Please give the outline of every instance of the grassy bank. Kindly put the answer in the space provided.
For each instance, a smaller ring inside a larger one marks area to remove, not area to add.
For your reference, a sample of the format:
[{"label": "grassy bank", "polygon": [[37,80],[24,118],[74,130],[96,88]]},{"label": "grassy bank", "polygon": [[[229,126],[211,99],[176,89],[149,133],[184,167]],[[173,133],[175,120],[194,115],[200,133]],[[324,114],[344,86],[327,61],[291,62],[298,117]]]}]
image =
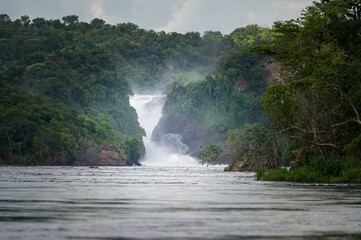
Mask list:
[{"label": "grassy bank", "polygon": [[309,182],[332,183],[361,183],[361,164],[355,163],[351,160],[346,158],[337,158],[327,159],[320,157],[313,157],[309,162],[304,164],[304,166],[294,169],[288,170],[285,168],[279,168],[276,170],[267,171],[267,172],[262,171],[258,171],[256,176],[258,180],[269,181],[279,181],[302,182]]}]

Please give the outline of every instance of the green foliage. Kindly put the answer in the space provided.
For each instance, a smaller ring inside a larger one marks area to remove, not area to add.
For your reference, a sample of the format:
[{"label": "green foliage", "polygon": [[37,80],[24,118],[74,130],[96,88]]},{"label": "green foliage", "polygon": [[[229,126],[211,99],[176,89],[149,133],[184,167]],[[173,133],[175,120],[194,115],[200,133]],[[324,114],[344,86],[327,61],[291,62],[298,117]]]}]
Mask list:
[{"label": "green foliage", "polygon": [[342,165],[343,159],[337,158],[327,158],[320,156],[313,156],[306,165],[308,168],[314,171],[318,172],[322,175],[327,176],[337,176],[341,173],[342,169]]},{"label": "green foliage", "polygon": [[[57,109],[63,108],[74,112],[74,118],[71,122],[87,136],[91,135],[91,142],[85,135],[79,138],[95,144],[112,143],[126,151],[130,161],[136,161],[141,150],[140,143],[133,137],[140,137],[146,133],[140,128],[135,110],[129,105],[128,97],[131,93],[130,84],[137,92],[166,86],[174,81],[184,84],[202,79],[212,71],[216,58],[225,52],[226,45],[220,32],[207,32],[202,37],[199,33],[193,32],[184,34],[149,31],[130,23],[113,25],[106,24],[104,20],[96,18],[89,23],[79,21],[79,17],[75,15],[64,16],[62,20],[47,20],[43,18],[36,18],[32,20],[27,16],[22,16],[14,22],[4,13],[1,17],[0,36],[1,40],[0,57],[0,81],[22,87]],[[79,137],[74,136],[73,128],[63,129],[65,118],[53,118],[49,112],[46,122],[48,122],[46,135],[49,147],[44,148],[44,152],[51,153],[62,151],[69,145],[73,150]],[[32,140],[21,140],[31,142],[35,146],[42,146],[43,139],[37,135],[37,125],[25,118],[12,122],[10,128],[16,132],[26,128],[26,136],[34,136]],[[14,110],[13,115],[37,115],[36,111],[23,112],[19,113]],[[69,163],[76,161],[74,155],[68,154]],[[185,111],[193,102],[189,101],[182,106]],[[4,108],[4,112],[10,111],[14,106],[10,105]],[[222,89],[218,87],[214,94],[218,94]],[[120,139],[133,139],[127,143]],[[7,157],[14,156],[14,150]],[[219,124],[218,129],[225,128]],[[22,101],[19,95],[17,100]],[[220,77],[218,81],[223,81]],[[221,108],[219,103],[217,108]]]},{"label": "green foliage", "polygon": [[281,168],[263,173],[265,172],[257,172],[256,179],[267,181],[281,181],[304,182],[326,182],[324,183],[333,182],[344,182],[361,183],[361,167],[359,163],[357,165],[352,159],[344,158],[331,158],[327,159],[323,157],[317,156],[312,158],[310,162],[306,165],[296,169],[287,170],[286,168]]},{"label": "green foliage", "polygon": [[[173,84],[171,92],[168,94],[165,106],[165,111],[181,119],[186,119],[195,125],[205,129],[210,133],[224,135],[231,129],[242,128],[246,123],[259,122],[267,123],[267,119],[261,107],[261,98],[262,94],[265,89],[265,84],[261,82],[266,74],[259,65],[262,59],[242,50],[243,51],[233,52],[219,58],[216,67],[218,75],[211,75],[202,81],[189,83],[184,86],[176,82]],[[245,89],[237,89],[238,84],[243,84]]]},{"label": "green foliage", "polygon": [[264,28],[259,27],[261,26],[255,25],[248,25],[248,26],[235,29],[231,34],[226,36],[226,40],[231,47],[235,49],[242,49],[256,45],[258,45],[264,42],[272,40],[273,36],[272,31],[271,33],[270,29]]},{"label": "green foliage", "polygon": [[265,95],[263,107],[267,113],[271,115],[272,127],[284,133],[292,143],[294,148],[302,149],[304,164],[310,164],[311,170],[322,175],[339,176],[343,158],[347,156],[357,162],[361,162],[360,147],[361,122],[359,115],[361,108],[360,96],[361,88],[361,63],[360,52],[361,42],[358,36],[361,22],[360,13],[361,4],[354,1],[335,0],[315,2],[304,11],[300,19],[281,22],[276,22],[273,27],[273,39],[267,43],[253,48],[253,51],[269,55],[280,62],[286,74],[285,82],[270,86]]},{"label": "green foliage", "polygon": [[238,84],[243,85],[245,89],[249,89],[253,91],[263,91],[265,87],[265,84],[263,80],[265,76],[264,70],[260,67],[260,63],[263,58],[259,55],[253,54],[243,49],[244,50],[230,51],[225,55],[218,58],[216,66],[216,71],[217,73],[225,76],[232,81],[234,85]]},{"label": "green foliage", "polygon": [[214,145],[210,145],[204,148],[203,146],[199,147],[202,149],[199,153],[198,158],[201,160],[199,161],[202,165],[207,164],[207,166],[212,163],[216,162],[218,160],[219,156],[223,151],[220,146]]},{"label": "green foliage", "polygon": [[141,152],[143,147],[143,144],[141,140],[137,138],[131,138],[127,140],[126,139],[125,144],[126,146],[125,151],[127,158],[127,163],[130,165],[137,164],[140,157]]},{"label": "green foliage", "polygon": [[159,32],[144,30],[131,23],[112,25],[106,24],[104,20],[95,18],[89,23],[79,22],[79,17],[75,15],[64,16],[61,20],[48,20],[41,18],[37,18],[32,21],[27,16],[23,16],[18,19],[19,25],[4,14],[0,31],[3,46],[0,50],[0,74],[6,82],[18,85],[37,95],[43,96],[52,101],[62,103],[99,123],[105,120],[115,129],[116,134],[125,138],[142,136],[144,132],[136,121],[136,113],[129,105],[127,98],[131,91],[129,85],[138,92],[153,89],[158,89],[162,86],[166,86],[175,80],[182,84],[202,79],[212,71],[217,56],[224,54],[226,47],[225,37],[219,32],[206,32],[203,37],[197,31],[184,34]]},{"label": "green foliage", "polygon": [[262,125],[258,123],[252,124],[246,124],[244,128],[240,131],[239,129],[230,131],[226,143],[226,149],[225,154],[231,162],[242,161],[248,169],[252,169],[265,170],[274,169],[278,168],[281,164],[281,160],[279,143],[279,139]]},{"label": "green foliage", "polygon": [[[227,43],[227,37],[218,32],[208,31],[202,36],[197,31],[184,34],[149,31],[130,23],[113,25],[106,24],[104,20],[96,18],[89,23],[79,21],[79,17],[75,15],[64,16],[61,20],[47,20],[43,18],[36,18],[32,20],[27,16],[22,16],[13,22],[7,14],[2,14],[0,20],[0,36],[1,40],[0,57],[0,82],[20,86],[51,106],[51,111],[43,111],[46,124],[39,130],[39,123],[28,120],[38,117],[39,112],[33,111],[25,112],[11,105],[4,107],[4,114],[24,116],[15,121],[7,123],[7,131],[14,131],[14,141],[20,146],[15,154],[13,141],[6,145],[11,151],[6,150],[6,159],[19,155],[23,156],[24,151],[35,157],[37,151],[30,150],[29,144],[42,153],[53,154],[66,150],[69,165],[76,162],[78,158],[70,152],[79,147],[77,141],[84,142],[84,149],[88,142],[97,145],[104,143],[112,143],[126,151],[129,159],[134,162],[139,156],[140,144],[134,137],[140,137],[146,133],[140,128],[135,110],[129,106],[128,96],[131,94],[130,85],[138,92],[168,86],[175,80],[179,86],[202,79],[212,71],[217,57],[233,47]],[[215,116],[204,107],[204,112],[207,112],[205,126],[219,132],[225,132],[231,124],[238,125],[234,119],[226,122],[230,95],[235,96],[232,90],[232,81],[220,75],[201,84],[194,83],[189,85],[195,87],[191,90],[192,99],[184,102],[181,107],[183,113],[195,112],[200,101],[206,100],[209,105],[216,103],[216,110],[223,114]],[[207,85],[207,92],[200,98],[196,97],[197,88],[203,84]],[[251,100],[246,97],[238,101],[259,106],[259,97]],[[62,109],[71,112],[72,120],[65,118]],[[55,119],[51,112],[58,110],[62,113]],[[34,109],[39,109],[42,105],[38,102],[33,104]],[[64,121],[69,121],[75,126],[69,127]],[[19,102],[23,100],[20,95],[16,95]],[[134,139],[126,143],[122,139]],[[39,131],[47,132],[40,137]],[[47,141],[44,146],[44,135]],[[18,136],[21,131],[24,136]],[[22,145],[27,146],[25,151]]]},{"label": "green foliage", "polygon": [[83,161],[82,157],[90,149],[106,143],[114,146],[120,150],[126,153],[132,163],[136,163],[139,158],[142,146],[142,142],[136,138],[132,138],[125,141],[116,136],[114,129],[105,121],[98,124],[86,116],[78,114],[65,106],[61,104],[53,104],[40,97],[33,96],[25,90],[15,86],[11,86],[6,83],[0,86],[0,152],[0,158],[9,164],[35,165],[44,164],[53,164],[70,165],[74,164],[78,161]]}]

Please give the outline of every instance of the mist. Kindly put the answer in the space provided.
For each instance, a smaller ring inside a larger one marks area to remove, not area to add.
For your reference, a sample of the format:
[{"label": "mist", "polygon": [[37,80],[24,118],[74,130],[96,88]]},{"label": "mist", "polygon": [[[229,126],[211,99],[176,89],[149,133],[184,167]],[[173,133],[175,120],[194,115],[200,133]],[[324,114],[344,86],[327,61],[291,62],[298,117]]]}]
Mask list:
[{"label": "mist", "polygon": [[154,95],[135,95],[130,98],[130,104],[136,109],[138,116],[138,120],[141,126],[145,129],[146,135],[142,140],[143,140],[145,151],[144,155],[140,159],[141,164],[147,166],[197,166],[199,164],[197,159],[189,155],[189,149],[183,142],[181,134],[171,133],[164,134],[161,141],[155,141],[152,137],[153,131],[162,116],[162,110],[165,100],[165,95]]}]

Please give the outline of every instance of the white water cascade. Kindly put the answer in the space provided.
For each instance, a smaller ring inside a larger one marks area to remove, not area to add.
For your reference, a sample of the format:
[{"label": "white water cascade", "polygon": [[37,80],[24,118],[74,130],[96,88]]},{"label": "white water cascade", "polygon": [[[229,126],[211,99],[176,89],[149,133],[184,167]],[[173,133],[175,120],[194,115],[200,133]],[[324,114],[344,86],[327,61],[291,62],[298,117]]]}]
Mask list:
[{"label": "white water cascade", "polygon": [[168,134],[164,137],[165,141],[158,142],[152,141],[152,133],[162,115],[162,108],[164,104],[165,96],[161,95],[135,95],[130,98],[130,105],[136,109],[138,116],[138,120],[140,124],[146,131],[146,137],[143,137],[143,140],[145,148],[145,154],[140,161],[142,165],[149,166],[198,166],[200,165],[196,159],[187,154],[188,148],[182,141],[180,134]]}]

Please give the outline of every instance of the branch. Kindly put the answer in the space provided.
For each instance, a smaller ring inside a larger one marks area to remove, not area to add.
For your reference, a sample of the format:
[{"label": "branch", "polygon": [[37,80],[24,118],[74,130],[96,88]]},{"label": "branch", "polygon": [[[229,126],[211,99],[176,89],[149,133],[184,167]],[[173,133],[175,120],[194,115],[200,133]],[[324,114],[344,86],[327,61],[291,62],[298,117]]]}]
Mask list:
[{"label": "branch", "polygon": [[296,129],[301,131],[307,134],[307,133],[311,133],[310,132],[296,126],[292,126],[288,128],[281,131],[279,132],[282,133],[292,129]]},{"label": "branch", "polygon": [[[296,126],[292,126],[288,128],[278,132],[281,133],[281,134],[289,130],[294,129],[298,130],[304,133],[303,136],[306,135],[314,135],[314,131],[309,131]],[[318,131],[315,133],[320,134],[326,134],[331,132],[329,131]]]},{"label": "branch", "polygon": [[336,145],[331,143],[316,143],[311,141],[307,141],[310,143],[317,146],[322,146],[320,147],[325,146],[331,147],[336,149],[340,149],[341,148]]},{"label": "branch", "polygon": [[359,114],[356,108],[350,98],[340,89],[337,89],[340,91],[341,95],[345,97],[347,99],[356,115],[356,120],[353,121],[355,121],[361,125],[361,122]]},{"label": "branch", "polygon": [[349,123],[350,122],[357,122],[357,120],[353,119],[349,119],[343,122],[339,123],[338,123],[331,125],[331,127],[335,127],[345,125]]}]

